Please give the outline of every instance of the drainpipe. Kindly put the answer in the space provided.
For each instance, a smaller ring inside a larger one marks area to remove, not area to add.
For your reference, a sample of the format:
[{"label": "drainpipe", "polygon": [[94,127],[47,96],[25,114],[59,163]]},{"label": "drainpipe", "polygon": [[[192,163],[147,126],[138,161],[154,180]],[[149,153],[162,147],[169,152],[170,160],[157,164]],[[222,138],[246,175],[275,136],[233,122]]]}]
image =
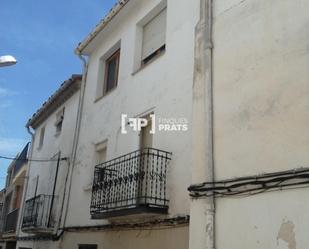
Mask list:
[{"label": "drainpipe", "polygon": [[[192,184],[199,184],[205,182],[214,182],[213,143],[213,104],[212,81],[212,0],[200,0],[200,18],[195,30],[195,53],[193,89],[192,136]],[[214,231],[215,205],[213,197],[203,197],[201,198],[192,198],[190,209],[190,230],[189,249],[215,249],[215,235]]]},{"label": "drainpipe", "polygon": [[[80,52],[76,52],[77,55],[82,62],[83,66],[83,73],[80,93],[78,106],[77,117],[74,135],[73,142],[71,157],[71,159],[69,162],[69,167],[68,172],[66,178],[66,183],[65,185],[64,196],[66,192],[68,194],[67,195],[64,214],[63,225],[60,227],[65,227],[66,222],[69,208],[70,197],[72,184],[72,179],[73,175],[74,167],[76,163],[76,159],[78,143],[80,132],[82,116],[83,107],[84,103],[84,98],[88,68],[88,64],[86,58],[83,57]],[[68,190],[66,190],[67,186],[67,181],[68,183]]]},{"label": "drainpipe", "polygon": [[[24,210],[24,206],[26,198],[28,187],[30,171],[31,160],[29,160],[25,178],[24,181],[23,195],[22,197],[21,206],[20,210],[18,223],[17,228],[17,237],[19,237],[22,225],[22,222]],[[26,128],[31,137],[30,149],[28,151],[28,158],[32,158],[33,151],[34,145],[35,134],[31,131],[30,127],[27,124]]]}]

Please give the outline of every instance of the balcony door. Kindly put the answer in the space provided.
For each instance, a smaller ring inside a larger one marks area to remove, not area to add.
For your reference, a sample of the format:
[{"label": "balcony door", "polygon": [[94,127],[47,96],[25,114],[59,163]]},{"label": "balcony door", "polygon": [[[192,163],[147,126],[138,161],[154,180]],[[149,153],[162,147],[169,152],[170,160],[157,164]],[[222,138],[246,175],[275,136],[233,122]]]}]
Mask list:
[{"label": "balcony door", "polygon": [[153,140],[153,134],[150,133],[150,132],[152,128],[152,121],[150,116],[148,114],[145,118],[147,119],[147,125],[146,127],[142,127],[140,134],[140,149],[151,148],[152,148]]},{"label": "balcony door", "polygon": [[140,177],[138,182],[137,191],[137,195],[136,202],[137,200],[137,205],[141,205],[147,203],[147,198],[149,190],[149,186],[148,177],[149,179],[148,170],[149,157],[148,152],[151,151],[147,149],[154,147],[153,146],[153,134],[151,133],[152,127],[152,120],[150,116],[151,114],[148,115],[144,117],[142,117],[147,119],[147,126],[143,127],[142,128],[140,134],[140,149],[141,157],[140,155],[139,175]]}]

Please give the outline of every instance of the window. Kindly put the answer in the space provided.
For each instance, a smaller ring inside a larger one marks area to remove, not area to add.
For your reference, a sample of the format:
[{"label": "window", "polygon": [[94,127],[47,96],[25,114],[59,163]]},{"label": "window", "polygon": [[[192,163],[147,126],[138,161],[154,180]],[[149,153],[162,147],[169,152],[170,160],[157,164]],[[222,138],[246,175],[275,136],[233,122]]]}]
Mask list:
[{"label": "window", "polygon": [[41,148],[43,145],[45,133],[45,127],[42,127],[40,131],[39,143],[39,147],[37,148]]},{"label": "window", "polygon": [[6,186],[7,188],[10,184],[12,179],[12,170],[10,170],[7,172],[6,181]]},{"label": "window", "polygon": [[64,108],[62,108],[62,110],[57,113],[56,116],[56,120],[55,124],[56,130],[56,135],[59,135],[61,133],[63,120],[64,118]]},{"label": "window", "polygon": [[[107,146],[107,141],[105,141],[96,145],[96,165],[102,164],[102,163],[106,162]],[[103,180],[103,176],[101,173],[99,176],[100,179],[98,180],[102,181]]]},{"label": "window", "polygon": [[143,30],[142,53],[142,65],[144,65],[148,63],[163,52],[165,51],[166,33],[166,7],[147,23],[143,26]]},{"label": "window", "polygon": [[92,245],[88,244],[79,244],[78,247],[78,249],[97,249],[97,245],[95,244],[90,244]]},{"label": "window", "polygon": [[119,63],[120,55],[120,50],[119,48],[116,52],[105,61],[105,74],[103,95],[107,94],[109,92],[114,89],[117,85],[118,81]]},{"label": "window", "polygon": [[153,140],[153,134],[151,133],[152,127],[152,120],[150,114],[143,118],[146,118],[148,122],[147,125],[148,126],[142,127],[140,134],[140,149],[151,148],[152,148]]},{"label": "window", "polygon": [[96,161],[97,166],[99,164],[100,164],[104,163],[106,160],[106,152],[107,148],[105,147],[101,149],[96,151],[97,156]]},{"label": "window", "polygon": [[35,197],[37,194],[38,185],[39,181],[39,175],[35,176],[37,177],[32,178],[32,182],[30,186],[31,187],[30,190],[30,197]]}]

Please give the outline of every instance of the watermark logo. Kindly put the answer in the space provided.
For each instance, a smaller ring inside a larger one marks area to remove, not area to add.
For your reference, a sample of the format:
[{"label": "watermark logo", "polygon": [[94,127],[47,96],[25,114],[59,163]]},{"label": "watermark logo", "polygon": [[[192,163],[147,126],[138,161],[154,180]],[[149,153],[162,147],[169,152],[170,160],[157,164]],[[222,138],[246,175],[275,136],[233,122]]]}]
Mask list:
[{"label": "watermark logo", "polygon": [[[133,131],[139,132],[141,131],[143,127],[147,127],[149,120],[145,118],[128,118],[128,115],[126,114],[122,114],[121,117],[121,133],[123,134],[127,134],[127,132],[126,125],[127,125],[133,129]],[[155,115],[153,114],[149,115],[149,116],[151,120],[152,127],[150,132],[151,134],[155,134]]]},{"label": "watermark logo", "polygon": [[140,132],[141,130],[149,125],[151,125],[149,133],[155,135],[156,131],[163,132],[163,131],[167,132],[184,131],[188,131],[188,120],[185,118],[168,118],[156,117],[156,115],[151,113],[148,117],[150,118],[129,118],[127,114],[122,114],[121,117],[121,132],[122,134],[126,134],[128,133],[127,129],[129,128],[136,132]]}]

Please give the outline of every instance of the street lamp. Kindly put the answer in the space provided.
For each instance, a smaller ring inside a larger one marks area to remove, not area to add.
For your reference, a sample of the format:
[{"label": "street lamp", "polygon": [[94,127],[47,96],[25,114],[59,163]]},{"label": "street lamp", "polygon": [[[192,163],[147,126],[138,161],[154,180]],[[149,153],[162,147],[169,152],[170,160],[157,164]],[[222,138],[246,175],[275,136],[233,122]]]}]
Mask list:
[{"label": "street lamp", "polygon": [[10,66],[16,64],[17,62],[17,61],[13,56],[9,55],[3,55],[5,56],[0,56],[0,67]]}]

